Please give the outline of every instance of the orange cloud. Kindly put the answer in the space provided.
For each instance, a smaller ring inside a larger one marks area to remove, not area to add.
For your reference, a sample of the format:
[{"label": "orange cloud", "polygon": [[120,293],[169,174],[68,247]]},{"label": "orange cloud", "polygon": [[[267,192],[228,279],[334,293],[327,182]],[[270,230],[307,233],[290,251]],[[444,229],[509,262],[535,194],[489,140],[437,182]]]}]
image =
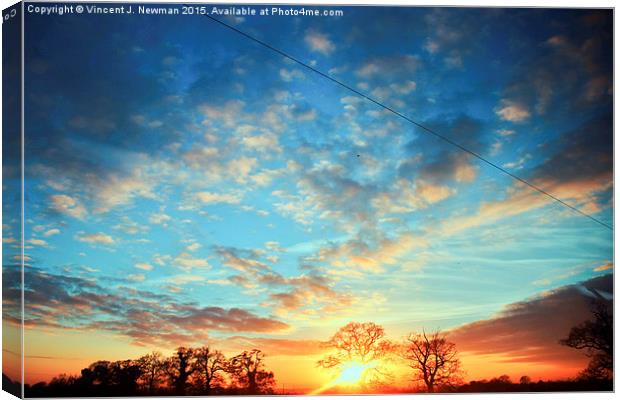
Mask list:
[{"label": "orange cloud", "polygon": [[608,262],[606,263],[601,265],[593,269],[593,271],[598,272],[613,270],[613,264],[612,262]]},{"label": "orange cloud", "polygon": [[384,238],[378,241],[377,245],[372,248],[365,242],[359,239],[355,240],[351,240],[344,243],[321,249],[319,253],[319,260],[330,263],[334,267],[341,268],[350,268],[352,273],[370,272],[375,273],[383,272],[387,266],[397,264],[403,256],[412,251],[427,246],[426,240],[409,233],[404,233],[394,238]]},{"label": "orange cloud", "polygon": [[[59,330],[104,331],[130,339],[136,345],[151,345],[177,343],[186,345],[206,340],[210,332],[282,332],[290,329],[289,325],[274,318],[261,316],[240,308],[225,308],[213,306],[199,306],[194,303],[183,302],[167,295],[123,287],[104,289],[95,282],[81,278],[45,273],[32,266],[27,272],[25,292],[26,305],[24,327],[50,331]],[[19,268],[4,268],[6,282],[12,282],[3,289],[8,297],[19,294]],[[5,324],[19,325],[19,307],[9,307],[3,320]]]},{"label": "orange cloud", "polygon": [[322,346],[320,341],[308,339],[295,339],[273,338],[237,336],[232,336],[227,338],[211,341],[216,345],[226,351],[235,352],[250,348],[259,348],[267,354],[271,355],[292,356],[301,356],[322,354],[325,350]]},{"label": "orange cloud", "polygon": [[534,365],[540,370],[555,370],[561,374],[566,371],[563,377],[570,377],[575,370],[584,368],[588,361],[582,352],[559,344],[559,340],[567,336],[571,328],[584,321],[592,318],[591,308],[591,299],[612,292],[613,275],[605,275],[577,284],[565,286],[541,294],[528,300],[507,305],[500,313],[489,319],[468,323],[449,331],[449,337],[456,343],[459,350],[466,356],[472,358],[484,356],[494,358],[495,364]]}]

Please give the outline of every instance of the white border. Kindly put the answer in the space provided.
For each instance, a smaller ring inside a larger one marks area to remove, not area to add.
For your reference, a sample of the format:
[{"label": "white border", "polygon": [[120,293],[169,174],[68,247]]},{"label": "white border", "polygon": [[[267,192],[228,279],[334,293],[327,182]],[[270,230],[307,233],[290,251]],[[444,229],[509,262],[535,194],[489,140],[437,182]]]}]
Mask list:
[{"label": "white border", "polygon": [[[546,7],[569,8],[615,8],[614,2],[609,0],[545,0],[539,1],[525,0],[476,0],[449,0],[445,1],[435,0],[412,1],[408,0],[389,0],[382,4],[377,0],[373,1],[365,0],[338,0],[334,1],[320,0],[298,0],[294,1],[286,0],[244,0],[238,1],[220,0],[203,2],[207,4],[297,4],[320,5],[366,5],[385,6],[389,5],[408,6],[445,6],[468,7]],[[498,394],[456,394],[452,395],[436,394],[432,395],[432,399],[448,399],[457,396],[465,396],[469,398],[494,399],[515,399],[524,396],[530,399],[540,398],[557,400],[562,399],[570,400],[577,399],[605,399],[617,397],[612,393],[589,393],[567,392],[565,393],[538,393],[526,394],[520,393]],[[415,395],[364,395],[364,397],[377,398],[388,400],[411,400],[415,396],[420,396],[420,393]],[[311,398],[331,400],[344,400],[349,399],[353,396],[311,396]],[[616,52],[619,36],[614,28],[614,77],[617,68],[616,57]],[[181,1],[149,0],[141,3],[194,3],[196,1]],[[11,0],[0,0],[2,10],[18,2]],[[16,398],[1,390],[0,400],[7,400]],[[614,132],[616,131],[617,121],[615,117],[617,108],[614,101]],[[263,399],[278,399],[286,396],[262,396]],[[616,140],[614,134],[614,155],[620,146]],[[237,396],[233,398],[246,399],[256,399],[257,397]],[[618,331],[616,322],[615,327],[615,342],[618,343]],[[617,245],[614,236],[614,259],[616,259]],[[187,397],[166,397],[166,399],[182,400]],[[0,140],[0,177],[1,175],[1,155],[2,145]],[[614,171],[618,166],[618,160],[614,157]],[[120,1],[117,3],[140,3],[136,1]],[[616,207],[615,196],[615,178],[614,181],[614,211]],[[617,223],[616,213],[614,212],[614,228]],[[614,274],[614,284],[617,284],[618,276]],[[87,3],[102,2],[97,0],[82,2]],[[44,2],[46,1],[31,0],[27,2]],[[614,79],[614,93],[617,89]],[[23,70],[22,72],[22,91],[23,89]],[[22,111],[22,130],[24,121]],[[3,104],[0,98],[0,109]],[[615,28],[615,10],[614,12],[614,26]],[[23,162],[23,147],[22,149],[22,164]],[[83,3],[79,1],[66,1]],[[0,53],[0,66],[2,59]],[[0,91],[2,85],[0,80]],[[230,396],[225,399],[230,400]],[[2,36],[0,31],[0,40]]]}]

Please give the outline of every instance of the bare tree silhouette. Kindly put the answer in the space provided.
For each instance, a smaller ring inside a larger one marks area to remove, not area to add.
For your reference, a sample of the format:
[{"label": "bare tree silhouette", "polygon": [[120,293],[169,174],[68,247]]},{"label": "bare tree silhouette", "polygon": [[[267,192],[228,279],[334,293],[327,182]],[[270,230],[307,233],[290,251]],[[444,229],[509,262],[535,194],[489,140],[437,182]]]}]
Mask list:
[{"label": "bare tree silhouette", "polygon": [[328,355],[323,359],[318,361],[318,365],[325,368],[332,368],[337,367],[347,362],[356,361],[362,363],[368,363],[374,361],[380,360],[388,354],[392,348],[392,344],[388,340],[384,339],[385,334],[383,327],[374,323],[370,322],[361,323],[357,322],[351,322],[345,326],[340,328],[325,345],[333,350],[332,354]]},{"label": "bare tree silhouette", "polygon": [[585,370],[581,372],[580,377],[586,379],[613,379],[613,325],[612,302],[600,299],[593,303],[592,308],[594,319],[586,321],[572,328],[567,338],[560,340],[560,344],[579,349],[585,349],[587,356],[591,358],[588,366]]},{"label": "bare tree silhouette", "polygon": [[194,371],[196,375],[196,383],[201,385],[203,394],[207,395],[211,394],[214,387],[214,385],[221,383],[222,379],[220,373],[226,371],[228,366],[226,358],[220,351],[211,349],[207,346],[203,346],[203,347],[196,349],[194,353]]},{"label": "bare tree silhouette", "polygon": [[193,359],[194,355],[194,349],[191,348],[179,347],[174,355],[168,358],[165,364],[166,372],[169,378],[172,387],[176,395],[184,395],[186,391],[188,380],[194,371]]},{"label": "bare tree silhouette", "polygon": [[394,349],[393,343],[386,339],[383,327],[371,322],[350,322],[338,330],[324,345],[333,351],[325,357],[316,363],[321,367],[330,369],[339,374],[354,363],[356,368],[362,368],[358,383],[363,386],[371,385],[378,386],[386,383],[393,377],[387,371],[383,362],[391,356]]},{"label": "bare tree silhouette", "polygon": [[155,351],[139,358],[136,362],[139,367],[140,367],[141,373],[139,380],[142,386],[149,394],[153,394],[156,390],[166,371],[164,358],[161,353]]},{"label": "bare tree silhouette", "polygon": [[409,365],[414,371],[414,379],[423,381],[429,393],[433,392],[440,386],[445,388],[452,387],[460,382],[461,376],[460,363],[455,344],[448,341],[444,335],[438,331],[431,334],[430,336],[423,332],[422,334],[410,334],[406,341],[404,346],[403,357],[408,361]]},{"label": "bare tree silhouette", "polygon": [[250,394],[255,394],[272,393],[275,385],[275,381],[273,373],[264,369],[264,355],[261,350],[253,349],[254,350],[244,352],[230,359],[228,371],[232,376],[233,380],[243,387]]}]

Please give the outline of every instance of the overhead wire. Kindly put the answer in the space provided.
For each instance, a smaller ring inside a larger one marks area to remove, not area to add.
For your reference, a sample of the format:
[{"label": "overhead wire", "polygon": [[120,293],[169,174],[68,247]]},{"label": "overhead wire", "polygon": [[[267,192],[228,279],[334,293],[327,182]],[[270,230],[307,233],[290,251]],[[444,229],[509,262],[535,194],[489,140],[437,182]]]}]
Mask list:
[{"label": "overhead wire", "polygon": [[604,227],[613,231],[613,227],[605,222],[583,211],[552,194],[540,187],[513,173],[453,140],[420,123],[383,103],[339,80],[291,55],[225,22],[208,14],[204,14],[204,16],[226,28],[292,61],[319,75],[380,107],[406,121],[416,126],[425,132],[451,145],[472,156],[506,175],[579,214]]}]

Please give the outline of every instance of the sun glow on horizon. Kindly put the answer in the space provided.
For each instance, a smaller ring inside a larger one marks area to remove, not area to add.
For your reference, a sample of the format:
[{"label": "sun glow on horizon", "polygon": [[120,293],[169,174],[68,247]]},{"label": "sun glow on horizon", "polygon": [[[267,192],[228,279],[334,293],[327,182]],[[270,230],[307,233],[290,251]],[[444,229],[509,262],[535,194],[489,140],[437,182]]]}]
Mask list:
[{"label": "sun glow on horizon", "polygon": [[363,380],[365,372],[376,365],[376,362],[367,363],[363,363],[356,361],[352,361],[344,365],[340,374],[338,378],[332,382],[335,384],[347,384],[351,385],[360,383]]},{"label": "sun glow on horizon", "polygon": [[338,377],[319,388],[309,394],[313,395],[322,393],[329,389],[339,386],[345,386],[349,387],[362,385],[364,383],[368,371],[377,366],[377,361],[367,363],[363,363],[358,361],[351,361],[342,365]]}]

